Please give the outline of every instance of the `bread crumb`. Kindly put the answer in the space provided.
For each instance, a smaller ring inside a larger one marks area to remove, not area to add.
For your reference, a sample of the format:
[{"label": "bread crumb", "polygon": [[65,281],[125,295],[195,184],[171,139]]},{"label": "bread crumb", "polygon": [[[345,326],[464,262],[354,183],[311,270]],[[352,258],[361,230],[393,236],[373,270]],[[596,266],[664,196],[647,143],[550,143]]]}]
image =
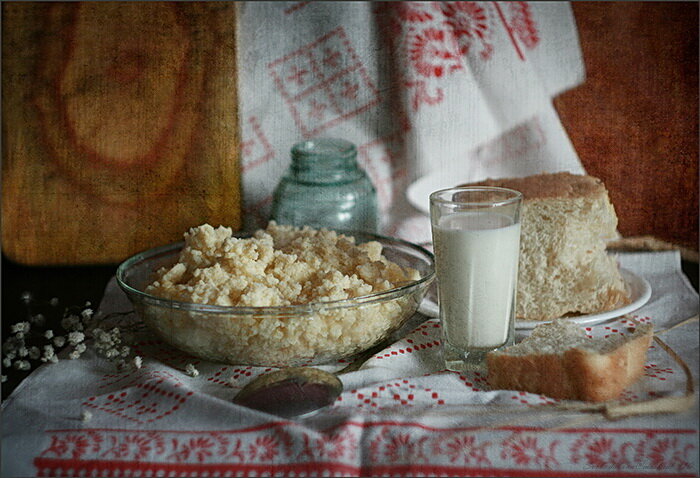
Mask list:
[{"label": "bread crumb", "polygon": [[193,364],[189,363],[186,366],[185,370],[186,374],[187,374],[192,377],[196,377],[199,375],[199,371],[197,370]]}]

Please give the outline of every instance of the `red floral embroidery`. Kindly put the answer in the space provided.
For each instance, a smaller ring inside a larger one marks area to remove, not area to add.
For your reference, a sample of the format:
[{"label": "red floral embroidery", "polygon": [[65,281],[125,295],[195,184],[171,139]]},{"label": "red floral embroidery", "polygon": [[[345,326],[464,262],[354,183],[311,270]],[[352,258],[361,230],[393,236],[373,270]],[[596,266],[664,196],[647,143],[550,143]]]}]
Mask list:
[{"label": "red floral embroidery", "polygon": [[611,466],[615,468],[620,469],[625,466],[629,466],[630,463],[626,455],[628,450],[634,446],[629,442],[623,443],[619,448],[615,448],[614,439],[610,438],[601,437],[588,446],[587,452],[584,455],[590,465],[600,468]]},{"label": "red floral embroidery", "polygon": [[433,450],[437,454],[443,454],[447,456],[451,463],[459,462],[466,465],[492,465],[488,457],[486,449],[492,444],[487,440],[478,445],[475,437],[470,435],[460,435],[462,436],[451,437],[441,443],[437,443]]},{"label": "red floral embroidery", "polygon": [[173,438],[173,448],[177,451],[170,456],[177,461],[188,461],[192,457],[198,462],[202,462],[207,458],[213,455],[212,449],[214,448],[215,444],[212,439],[205,437],[198,437],[190,439],[181,446],[183,447],[178,447],[178,440]]},{"label": "red floral embroidery", "polygon": [[409,47],[410,58],[413,63],[415,69],[421,76],[428,77],[441,77],[446,73],[455,71],[463,68],[461,61],[462,54],[466,53],[467,47],[461,47],[457,42],[455,37],[449,31],[441,30],[434,28],[428,28],[415,35],[411,41]]},{"label": "red floral embroidery", "polygon": [[103,452],[101,456],[108,456],[110,455],[115,458],[126,458],[141,459],[147,456],[152,449],[151,446],[151,439],[148,438],[142,435],[127,435],[120,443],[115,436],[110,437],[112,447],[104,452]]},{"label": "red floral embroidery", "polygon": [[685,447],[680,449],[677,438],[665,438],[655,442],[652,446],[648,456],[652,465],[657,469],[661,470],[668,469],[675,469],[678,471],[683,471],[691,468],[688,455],[696,447],[688,443]]},{"label": "red floral embroidery", "polygon": [[519,434],[515,434],[502,442],[503,451],[501,453],[501,458],[505,459],[509,457],[513,459],[517,465],[536,465],[548,468],[559,464],[554,455],[555,449],[559,442],[558,440],[550,442],[547,450],[543,447],[538,446],[537,438],[532,436],[522,436]]},{"label": "red floral embroidery", "polygon": [[267,460],[271,460],[279,454],[279,443],[272,435],[265,435],[257,438],[249,447],[249,454],[251,459]]},{"label": "red floral embroidery", "polygon": [[490,14],[486,11],[487,3],[484,8],[478,2],[445,2],[440,4],[440,8],[447,19],[444,23],[449,26],[455,36],[459,41],[465,54],[469,53],[471,46],[474,41],[480,41],[482,48],[478,55],[485,60],[491,57],[493,50],[493,46],[489,40],[491,35],[490,20]]},{"label": "red floral embroidery", "polygon": [[405,22],[420,23],[433,20],[433,15],[429,12],[422,9],[426,4],[417,2],[413,4],[409,2],[397,2],[397,4],[391,6],[395,8],[394,12],[397,17]]},{"label": "red floral embroidery", "polygon": [[55,435],[51,437],[52,442],[49,446],[40,456],[44,456],[50,454],[60,457],[69,457],[75,459],[82,457],[86,452],[90,444],[87,437],[84,435],[79,435],[69,434],[61,438]]},{"label": "red floral embroidery", "polygon": [[535,48],[540,43],[540,38],[537,25],[533,17],[531,7],[527,2],[520,1],[518,2],[508,2],[511,17],[510,20],[511,27],[520,41],[524,44],[526,48],[531,49]]}]

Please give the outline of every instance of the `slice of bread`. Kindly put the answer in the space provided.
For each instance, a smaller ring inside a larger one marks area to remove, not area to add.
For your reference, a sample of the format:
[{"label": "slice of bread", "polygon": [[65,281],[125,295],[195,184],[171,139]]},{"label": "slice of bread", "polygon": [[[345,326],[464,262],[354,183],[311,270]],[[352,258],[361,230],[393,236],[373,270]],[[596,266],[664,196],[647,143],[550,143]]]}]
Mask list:
[{"label": "slice of bread", "polygon": [[587,337],[582,328],[566,319],[558,319],[549,323],[537,326],[528,337],[518,344],[487,355],[488,377],[490,386],[495,389],[518,390],[541,394],[554,398],[599,402],[617,398],[622,391],[641,376],[646,358],[646,353],[653,337],[653,327],[649,324],[640,324],[628,335],[594,339]]},{"label": "slice of bread", "polygon": [[496,186],[519,190],[524,197],[521,221],[521,244],[517,293],[516,317],[521,320],[549,320],[571,314],[583,314],[603,312],[629,303],[629,296],[614,257],[607,255],[605,241],[616,237],[617,218],[606,188],[600,180],[595,177],[563,173],[543,174],[521,178],[491,179],[467,185],[472,186]]}]

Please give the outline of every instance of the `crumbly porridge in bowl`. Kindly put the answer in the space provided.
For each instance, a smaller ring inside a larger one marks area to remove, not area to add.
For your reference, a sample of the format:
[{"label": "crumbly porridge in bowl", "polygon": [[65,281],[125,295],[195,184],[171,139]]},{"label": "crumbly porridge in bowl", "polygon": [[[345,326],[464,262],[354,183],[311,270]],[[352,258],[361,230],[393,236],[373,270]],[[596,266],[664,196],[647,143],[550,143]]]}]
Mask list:
[{"label": "crumbly porridge in bowl", "polygon": [[230,228],[204,225],[190,229],[185,235],[184,246],[175,248],[170,253],[174,256],[168,264],[158,268],[144,289],[129,283],[128,265],[123,264],[120,284],[132,300],[138,313],[159,336],[176,347],[203,358],[237,364],[266,365],[291,365],[322,362],[350,355],[368,348],[394,331],[415,311],[434,275],[432,256],[427,251],[408,243],[379,236],[366,235],[370,240],[360,243],[354,237],[323,229],[297,228],[271,223],[266,229],[257,231],[250,237],[236,237]]}]

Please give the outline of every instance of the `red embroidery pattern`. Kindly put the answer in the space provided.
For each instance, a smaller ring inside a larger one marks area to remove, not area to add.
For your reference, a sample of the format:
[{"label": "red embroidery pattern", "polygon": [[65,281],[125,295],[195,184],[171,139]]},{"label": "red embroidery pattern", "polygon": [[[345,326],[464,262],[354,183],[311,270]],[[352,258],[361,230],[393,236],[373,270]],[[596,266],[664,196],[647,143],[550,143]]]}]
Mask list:
[{"label": "red embroidery pattern", "polygon": [[269,64],[268,69],[277,87],[288,106],[297,125],[305,137],[314,136],[344,121],[368,110],[380,102],[379,92],[353,48],[343,28],[338,27],[315,41]]},{"label": "red embroidery pattern", "polygon": [[527,49],[535,49],[540,42],[540,38],[538,29],[532,13],[531,7],[528,2],[508,2],[509,22],[517,37]]},{"label": "red embroidery pattern", "polygon": [[260,122],[255,116],[252,116],[244,123],[242,133],[243,140],[241,144],[242,166],[242,172],[244,173],[273,159],[275,155],[274,149],[263,132]]},{"label": "red embroidery pattern", "polygon": [[382,2],[376,9],[391,52],[399,62],[408,57],[409,62],[401,82],[403,86],[412,91],[411,107],[416,112],[422,104],[430,106],[443,102],[446,96],[440,80],[465,69],[465,57],[478,58],[484,61],[491,59],[494,53],[494,32],[499,24],[507,31],[518,56],[524,61],[517,39],[531,50],[539,45],[539,32],[529,4],[523,1],[510,6],[506,16],[495,2]]},{"label": "red embroidery pattern", "polygon": [[540,468],[549,469],[559,464],[555,456],[555,450],[561,441],[553,440],[547,445],[538,444],[538,438],[528,434],[515,433],[501,442],[502,449],[500,458],[504,459],[511,458],[517,465],[524,466],[536,465]]},{"label": "red embroidery pattern", "polygon": [[178,411],[194,392],[182,390],[183,385],[179,378],[166,371],[152,370],[154,371],[143,371],[129,375],[129,383],[122,384],[123,390],[96,396],[92,396],[83,402],[83,405],[99,411],[108,413],[138,424],[150,423],[164,418]]},{"label": "red embroidery pattern", "polygon": [[553,476],[604,470],[631,473],[641,476],[663,473],[668,476],[693,472],[697,435],[695,430],[649,431],[618,429],[548,431],[533,427],[506,427],[494,430],[482,430],[478,428],[437,428],[415,423],[381,422],[348,422],[336,428],[317,432],[292,422],[275,422],[258,427],[234,430],[190,432],[86,429],[48,431],[46,448],[34,460],[38,476],[92,476],[93,472],[101,476],[303,476],[373,476],[377,475],[404,476],[429,475],[462,476],[478,474],[515,476],[526,475]]}]

